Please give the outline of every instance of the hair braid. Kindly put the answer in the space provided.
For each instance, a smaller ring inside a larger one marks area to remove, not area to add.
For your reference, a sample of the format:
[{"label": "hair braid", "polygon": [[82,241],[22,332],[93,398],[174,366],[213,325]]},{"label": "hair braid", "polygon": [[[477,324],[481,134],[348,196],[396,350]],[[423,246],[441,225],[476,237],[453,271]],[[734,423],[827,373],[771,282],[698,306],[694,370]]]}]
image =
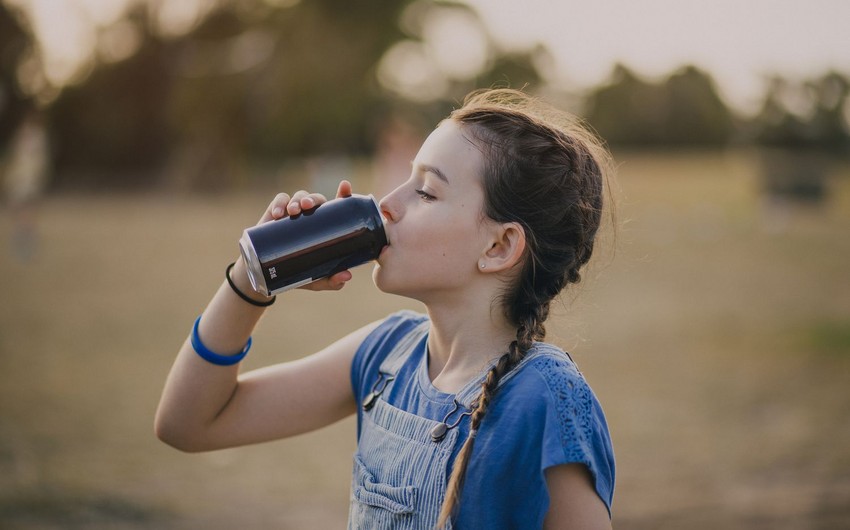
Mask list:
[{"label": "hair braid", "polygon": [[[490,403],[495,396],[501,379],[518,365],[533,346],[533,342],[536,337],[542,338],[545,333],[545,329],[542,322],[537,314],[531,314],[518,329],[516,340],[512,341],[507,352],[500,357],[495,364],[488,372],[481,386],[481,392],[475,402],[471,420],[470,432],[456,459],[447,487],[447,491],[438,520],[437,528],[444,528],[448,520],[452,517],[459,500],[464,480],[478,429],[489,407]],[[548,304],[546,304],[546,313],[548,313]]]},{"label": "hair braid", "polygon": [[458,505],[476,435],[503,378],[520,364],[537,340],[543,340],[551,302],[566,286],[581,281],[580,270],[590,260],[601,219],[604,185],[610,159],[604,147],[579,121],[565,113],[561,113],[520,92],[509,90],[490,90],[471,94],[462,107],[451,114],[450,118],[463,125],[471,141],[478,146],[484,156],[483,183],[485,194],[484,216],[498,222],[516,222],[522,226],[526,236],[526,253],[520,270],[501,295],[500,300],[506,319],[517,328],[516,338],[486,375],[471,418],[470,434],[460,451],[454,465],[437,526],[443,529]]}]

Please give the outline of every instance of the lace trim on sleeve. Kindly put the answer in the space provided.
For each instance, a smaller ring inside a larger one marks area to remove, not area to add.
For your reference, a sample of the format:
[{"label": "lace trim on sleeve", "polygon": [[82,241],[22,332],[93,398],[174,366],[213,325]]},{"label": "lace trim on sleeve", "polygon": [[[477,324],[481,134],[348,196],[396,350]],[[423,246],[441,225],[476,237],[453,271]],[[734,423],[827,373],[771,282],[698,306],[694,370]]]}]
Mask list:
[{"label": "lace trim on sleeve", "polygon": [[590,445],[593,438],[592,404],[593,400],[591,391],[574,364],[566,360],[547,355],[537,362],[541,374],[544,378],[554,399],[560,430],[562,444],[567,462],[584,463],[595,474],[590,456],[592,452]]}]

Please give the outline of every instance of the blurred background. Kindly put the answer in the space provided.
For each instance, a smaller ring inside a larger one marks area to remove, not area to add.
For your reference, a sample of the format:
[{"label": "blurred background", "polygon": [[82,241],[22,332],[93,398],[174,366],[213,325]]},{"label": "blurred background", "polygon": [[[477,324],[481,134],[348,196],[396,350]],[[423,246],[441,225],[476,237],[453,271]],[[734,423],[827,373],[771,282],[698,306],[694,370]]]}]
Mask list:
[{"label": "blurred background", "polygon": [[[563,297],[548,327],[550,340],[571,351],[605,407],[619,463],[613,520],[619,529],[850,529],[850,42],[846,33],[850,4],[839,0],[579,2],[476,0],[449,2],[412,0],[0,0],[0,528],[340,528],[345,526],[355,429],[353,419],[292,440],[198,455],[183,455],[156,441],[151,427],[159,393],[176,351],[232,261],[242,229],[253,224],[276,192],[306,188],[332,194],[339,179],[348,178],[359,192],[381,196],[407,177],[410,162],[427,132],[473,89],[494,86],[523,88],[583,117],[608,141],[617,162],[615,219],[583,284]],[[290,293],[261,322],[246,369],[299,357],[365,323],[416,303],[376,292],[366,265],[342,293]]]}]

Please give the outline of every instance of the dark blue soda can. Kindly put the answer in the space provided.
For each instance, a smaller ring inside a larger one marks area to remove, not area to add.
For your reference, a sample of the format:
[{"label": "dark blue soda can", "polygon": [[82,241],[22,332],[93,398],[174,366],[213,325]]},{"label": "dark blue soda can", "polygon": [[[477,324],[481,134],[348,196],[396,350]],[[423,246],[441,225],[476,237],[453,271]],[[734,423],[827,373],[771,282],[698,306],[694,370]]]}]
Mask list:
[{"label": "dark blue soda can", "polygon": [[376,259],[382,250],[388,243],[380,210],[374,196],[353,195],[349,197],[334,199],[293,217],[287,217],[246,229],[239,242],[240,248],[252,286],[258,293],[269,296],[301,286]]}]

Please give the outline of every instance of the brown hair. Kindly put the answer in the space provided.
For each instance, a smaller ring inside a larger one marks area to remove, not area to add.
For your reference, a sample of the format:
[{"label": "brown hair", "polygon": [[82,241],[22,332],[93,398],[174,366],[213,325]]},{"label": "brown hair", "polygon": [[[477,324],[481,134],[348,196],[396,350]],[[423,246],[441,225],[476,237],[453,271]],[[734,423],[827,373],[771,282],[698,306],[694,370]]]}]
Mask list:
[{"label": "brown hair", "polygon": [[548,316],[551,302],[567,284],[579,283],[581,269],[591,257],[597,232],[601,223],[604,190],[610,166],[610,155],[601,142],[574,116],[560,111],[522,92],[508,89],[475,91],[448,118],[459,123],[484,155],[483,183],[485,192],[484,214],[497,222],[517,222],[523,227],[526,238],[526,252],[521,269],[514,282],[506,286],[499,300],[509,322],[517,327],[516,339],[487,374],[471,417],[470,433],[455,462],[437,527],[443,528],[458,504],[476,433],[502,378],[520,363],[535,341],[546,337],[544,323]]}]

